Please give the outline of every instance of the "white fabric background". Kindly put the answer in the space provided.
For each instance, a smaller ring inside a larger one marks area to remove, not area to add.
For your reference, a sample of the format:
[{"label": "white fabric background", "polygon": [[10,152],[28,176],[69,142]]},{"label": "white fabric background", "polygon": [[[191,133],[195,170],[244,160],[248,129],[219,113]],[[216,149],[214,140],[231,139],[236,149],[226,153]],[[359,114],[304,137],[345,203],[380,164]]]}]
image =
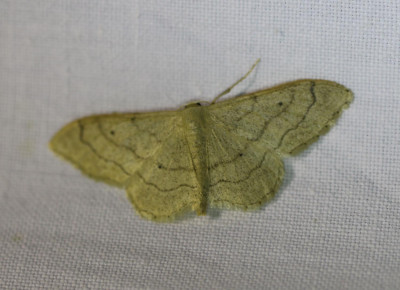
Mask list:
[{"label": "white fabric background", "polygon": [[[104,1],[0,0],[0,288],[187,288],[352,289],[398,289],[400,284],[400,8],[399,1],[267,1],[263,0],[241,1],[130,1],[124,0]],[[242,76],[260,56],[261,62],[253,74],[232,91],[231,96],[302,78],[318,78],[336,81],[352,89],[355,95],[354,102],[331,131],[299,156],[285,160],[285,182],[275,199],[258,212],[212,211],[208,216],[188,219],[174,224],[157,224],[141,219],[133,210],[123,191],[88,179],[70,165],[55,157],[47,148],[47,142],[56,131],[73,119],[94,113],[173,109],[195,99],[210,100]]]}]

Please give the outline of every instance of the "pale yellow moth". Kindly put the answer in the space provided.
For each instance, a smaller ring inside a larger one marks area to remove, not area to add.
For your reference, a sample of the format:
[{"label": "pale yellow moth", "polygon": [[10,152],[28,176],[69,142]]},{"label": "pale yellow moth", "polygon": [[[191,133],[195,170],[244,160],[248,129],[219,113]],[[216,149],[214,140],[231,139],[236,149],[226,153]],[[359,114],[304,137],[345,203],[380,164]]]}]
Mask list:
[{"label": "pale yellow moth", "polygon": [[124,188],[132,204],[141,216],[154,221],[170,221],[188,211],[194,211],[200,215],[206,214],[207,207],[232,208],[245,210],[259,208],[276,193],[281,184],[284,173],[282,158],[299,152],[315,141],[335,123],[343,109],[347,108],[353,98],[352,92],[340,84],[324,80],[300,80],[219,102],[219,98],[227,93],[253,70],[258,60],[245,76],[211,102],[193,102],[177,110],[148,113],[94,115],[73,121],[57,132],[50,142],[50,149],[74,165],[87,175],[97,180]]}]

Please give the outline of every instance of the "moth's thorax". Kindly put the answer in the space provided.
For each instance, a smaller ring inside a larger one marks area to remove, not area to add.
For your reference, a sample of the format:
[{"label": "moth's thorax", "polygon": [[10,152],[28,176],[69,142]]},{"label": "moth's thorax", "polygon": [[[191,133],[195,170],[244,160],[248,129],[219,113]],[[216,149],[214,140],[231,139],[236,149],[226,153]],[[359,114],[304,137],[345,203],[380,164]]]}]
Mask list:
[{"label": "moth's thorax", "polygon": [[189,105],[189,107],[184,107],[186,108],[182,111],[183,117],[184,126],[189,130],[199,130],[204,129],[206,125],[205,122],[207,111],[207,107],[199,106],[193,106]]},{"label": "moth's thorax", "polygon": [[207,124],[208,118],[208,112],[207,107],[193,107],[187,108],[182,111],[182,120],[186,139],[194,160],[200,159],[205,160],[206,155],[204,151],[207,143],[208,128]]},{"label": "moth's thorax", "polygon": [[185,108],[182,112],[182,117],[184,126],[185,136],[190,151],[192,163],[195,171],[200,190],[199,204],[194,205],[196,211],[200,214],[204,214],[207,207],[207,198],[210,181],[209,178],[207,152],[207,139],[209,130],[206,122],[209,120],[207,107],[197,106]]}]

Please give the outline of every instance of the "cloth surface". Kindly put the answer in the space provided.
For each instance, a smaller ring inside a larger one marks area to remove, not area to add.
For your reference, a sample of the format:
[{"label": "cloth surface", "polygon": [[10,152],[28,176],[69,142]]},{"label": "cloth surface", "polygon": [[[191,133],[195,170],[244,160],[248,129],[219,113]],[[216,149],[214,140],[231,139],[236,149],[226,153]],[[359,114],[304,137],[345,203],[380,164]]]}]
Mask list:
[{"label": "cloth surface", "polygon": [[[129,1],[125,0],[103,1],[0,0],[0,254],[0,288],[46,288],[51,289],[82,288],[114,289],[123,288],[173,289],[216,288],[245,289],[258,288],[281,289],[398,289],[400,282],[400,46],[400,6],[398,1],[260,1]],[[275,199],[256,212],[211,210],[207,216],[190,218],[173,224],[158,224],[144,220],[137,215],[122,190],[91,180],[67,163],[54,156],[46,146],[51,136],[65,124],[79,117],[98,113],[152,111],[177,108],[193,100],[211,100],[245,74],[258,57],[262,59],[255,71],[225,98],[266,88],[296,79],[315,78],[339,82],[354,91],[355,99],[330,132],[300,155],[285,159],[285,181]]]}]

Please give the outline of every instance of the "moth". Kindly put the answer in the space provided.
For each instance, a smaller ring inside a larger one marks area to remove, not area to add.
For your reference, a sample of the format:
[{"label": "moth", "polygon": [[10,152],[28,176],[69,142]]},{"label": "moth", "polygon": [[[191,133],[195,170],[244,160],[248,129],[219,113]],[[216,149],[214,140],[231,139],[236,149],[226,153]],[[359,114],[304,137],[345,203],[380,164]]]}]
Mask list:
[{"label": "moth", "polygon": [[300,152],[329,130],[353,99],[352,91],[337,83],[324,80],[300,80],[222,101],[216,102],[252,72],[258,60],[247,74],[211,102],[192,102],[177,110],[146,113],[102,114],[78,119],[66,125],[51,140],[49,146],[55,153],[71,163],[91,178],[125,189],[133,206],[142,217],[156,221],[170,221],[187,212],[194,211],[199,215],[204,215],[209,207],[249,210],[259,208],[279,190],[284,174],[284,165],[282,159]]}]

